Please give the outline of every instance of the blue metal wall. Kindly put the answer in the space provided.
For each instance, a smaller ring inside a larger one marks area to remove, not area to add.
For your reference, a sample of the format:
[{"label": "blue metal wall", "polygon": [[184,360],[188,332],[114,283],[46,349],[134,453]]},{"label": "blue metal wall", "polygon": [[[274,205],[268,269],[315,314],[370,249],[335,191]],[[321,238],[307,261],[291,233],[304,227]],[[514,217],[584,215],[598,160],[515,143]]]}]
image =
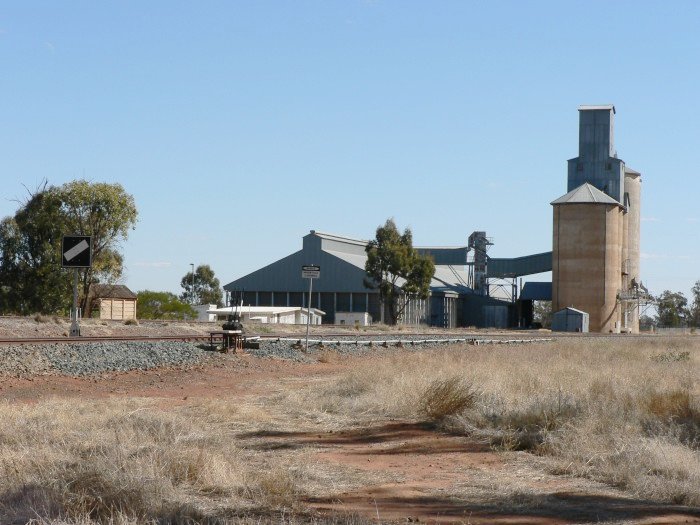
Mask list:
[{"label": "blue metal wall", "polygon": [[567,193],[587,182],[594,186],[619,202],[624,203],[624,162],[615,156],[613,133],[614,107],[602,109],[579,109],[579,156],[568,161],[568,180]]}]

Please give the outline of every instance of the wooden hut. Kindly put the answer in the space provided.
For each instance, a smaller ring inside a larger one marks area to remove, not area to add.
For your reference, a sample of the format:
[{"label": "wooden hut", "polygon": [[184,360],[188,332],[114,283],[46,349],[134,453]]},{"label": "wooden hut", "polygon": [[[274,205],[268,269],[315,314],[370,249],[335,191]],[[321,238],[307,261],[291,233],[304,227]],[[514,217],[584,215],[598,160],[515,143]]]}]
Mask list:
[{"label": "wooden hut", "polygon": [[118,320],[136,319],[136,311],[137,295],[124,285],[94,284],[90,287],[91,303],[93,309],[99,311],[99,319]]}]

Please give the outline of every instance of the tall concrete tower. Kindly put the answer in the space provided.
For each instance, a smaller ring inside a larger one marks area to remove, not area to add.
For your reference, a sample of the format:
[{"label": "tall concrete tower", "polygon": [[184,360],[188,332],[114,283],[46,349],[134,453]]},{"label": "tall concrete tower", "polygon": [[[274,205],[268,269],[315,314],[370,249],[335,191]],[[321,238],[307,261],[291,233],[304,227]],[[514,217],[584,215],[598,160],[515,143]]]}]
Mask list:
[{"label": "tall concrete tower", "polygon": [[553,260],[553,312],[571,306],[588,313],[590,331],[607,332],[639,332],[640,267],[639,260],[641,176],[638,172],[627,168],[614,149],[614,121],[615,109],[613,105],[579,106],[579,156],[568,161],[568,175],[567,194],[552,202],[554,215]]}]

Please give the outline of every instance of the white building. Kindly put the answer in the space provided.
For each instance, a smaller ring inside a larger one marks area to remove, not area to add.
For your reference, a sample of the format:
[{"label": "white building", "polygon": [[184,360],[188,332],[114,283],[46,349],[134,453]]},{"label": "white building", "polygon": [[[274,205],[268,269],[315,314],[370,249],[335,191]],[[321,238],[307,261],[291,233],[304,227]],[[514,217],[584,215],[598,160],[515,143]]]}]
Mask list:
[{"label": "white building", "polygon": [[[242,306],[238,309],[241,316],[241,321],[246,322],[266,324],[298,324],[305,325],[307,322],[307,309],[302,307],[283,307],[261,306]],[[207,313],[223,318],[231,315],[235,309],[231,307],[225,307],[221,308],[215,308],[207,310]],[[310,308],[310,324],[316,325],[320,325],[325,312],[315,308]]]},{"label": "white building", "polygon": [[346,325],[370,326],[372,322],[372,318],[368,312],[343,312],[337,311],[335,315],[335,324]]}]

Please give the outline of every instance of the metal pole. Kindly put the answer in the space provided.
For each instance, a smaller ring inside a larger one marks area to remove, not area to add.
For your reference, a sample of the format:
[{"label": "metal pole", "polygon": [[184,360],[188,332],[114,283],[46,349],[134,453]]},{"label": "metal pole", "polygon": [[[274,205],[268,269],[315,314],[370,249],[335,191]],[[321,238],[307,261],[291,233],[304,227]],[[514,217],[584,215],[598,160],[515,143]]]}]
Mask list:
[{"label": "metal pole", "polygon": [[80,329],[78,317],[78,269],[74,267],[73,299],[73,303],[71,328],[70,333],[71,337],[80,337]]},{"label": "metal pole", "polygon": [[310,314],[312,295],[312,290],[313,278],[310,279],[309,299],[307,307],[307,320],[306,335],[305,352],[308,352],[309,328],[310,322]]}]

